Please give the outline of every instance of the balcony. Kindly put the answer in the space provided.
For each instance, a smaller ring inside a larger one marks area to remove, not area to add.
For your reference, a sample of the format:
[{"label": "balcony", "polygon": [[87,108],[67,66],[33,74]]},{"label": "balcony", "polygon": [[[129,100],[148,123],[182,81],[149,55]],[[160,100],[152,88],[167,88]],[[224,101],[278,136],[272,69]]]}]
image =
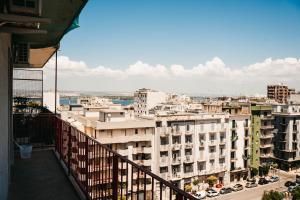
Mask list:
[{"label": "balcony", "polygon": [[160,151],[168,151],[169,149],[169,144],[161,144],[160,147]]},{"label": "balcony", "polygon": [[274,145],[270,143],[266,144],[260,144],[260,148],[272,148]]},{"label": "balcony", "polygon": [[173,143],[172,150],[180,150],[181,148],[181,144],[177,143],[175,143],[174,145]]},{"label": "balcony", "polygon": [[166,156],[162,157],[160,159],[160,166],[168,166],[168,164],[169,158]]},{"label": "balcony", "polygon": [[133,149],[132,153],[135,154],[143,154],[141,153],[146,154],[151,154],[152,152],[152,147],[136,147],[138,148],[133,148]]},{"label": "balcony", "polygon": [[193,156],[191,155],[187,155],[186,157],[185,155],[184,163],[193,163],[194,161]]},{"label": "balcony", "polygon": [[[77,191],[87,199],[112,199],[114,200],[126,198],[135,199],[137,193],[145,199],[153,199],[158,194],[162,194],[162,188],[172,191],[174,195],[166,197],[169,199],[187,199],[196,200],[193,196],[176,187],[171,183],[154,174],[149,170],[141,165],[151,165],[153,160],[137,160],[140,164],[131,161],[75,128],[68,123],[52,115],[50,117],[55,124],[51,124],[51,129],[47,129],[48,122],[43,121],[37,122],[34,132],[38,137],[39,133],[42,139],[46,134],[51,133],[56,142],[54,147],[49,146],[41,151],[34,151],[31,159],[24,160],[16,159],[13,170],[12,183],[10,189],[10,195],[9,199],[29,199],[33,200],[46,199],[56,199],[60,200],[67,199],[79,199]],[[24,132],[31,133],[28,129],[30,127],[24,127]],[[75,190],[72,184],[75,184],[76,192]],[[69,179],[73,180],[71,185]],[[156,187],[157,184],[162,187]]]},{"label": "balcony", "polygon": [[12,171],[13,174],[9,194],[9,199],[11,200],[28,199],[32,200],[45,199],[49,199],[51,196],[53,199],[64,200],[80,200],[72,185],[66,176],[54,154],[54,151],[50,150],[33,151],[31,159],[21,160],[18,155],[16,155],[15,162]]},{"label": "balcony", "polygon": [[263,130],[274,129],[274,126],[272,125],[262,125],[261,128]]},{"label": "balcony", "polygon": [[263,116],[262,115],[261,120],[266,121],[270,120],[274,120],[274,116],[270,115],[265,115],[267,116]]},{"label": "balcony", "polygon": [[185,148],[188,149],[194,148],[193,147],[193,143],[189,142],[185,144]]},{"label": "balcony", "polygon": [[179,157],[175,157],[177,158],[172,158],[172,165],[177,165],[181,164],[181,158]]},{"label": "balcony", "polygon": [[269,139],[273,138],[273,134],[261,134],[260,137],[262,139]]}]

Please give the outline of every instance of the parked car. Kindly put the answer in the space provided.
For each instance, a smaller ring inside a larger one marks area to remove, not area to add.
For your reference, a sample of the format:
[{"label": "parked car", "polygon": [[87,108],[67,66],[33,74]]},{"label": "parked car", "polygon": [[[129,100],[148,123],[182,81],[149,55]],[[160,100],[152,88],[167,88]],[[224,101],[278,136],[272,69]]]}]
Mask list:
[{"label": "parked car", "polygon": [[260,178],[258,182],[259,186],[260,185],[268,184],[269,183],[268,180],[267,180],[264,178]]},{"label": "parked car", "polygon": [[286,181],[284,185],[287,187],[292,186],[296,186],[296,182],[288,181],[287,182]]},{"label": "parked car", "polygon": [[288,187],[288,192],[290,192],[291,193],[295,188],[300,187],[297,183],[296,185],[292,185]]},{"label": "parked car", "polygon": [[219,193],[221,194],[225,194],[230,193],[233,191],[234,191],[234,189],[230,187],[225,187],[221,189]]},{"label": "parked car", "polygon": [[198,200],[202,199],[205,199],[206,197],[206,192],[204,191],[198,191],[198,193],[197,191],[195,195],[194,195],[196,199],[200,199]]},{"label": "parked car", "polygon": [[247,182],[249,182],[256,183],[256,179],[254,178],[247,178]]},{"label": "parked car", "polygon": [[279,181],[279,177],[277,176],[272,176],[269,180],[269,182],[275,182]]},{"label": "parked car", "polygon": [[257,187],[257,184],[252,182],[250,182],[246,183],[246,186],[244,187],[249,188]]},{"label": "parked car", "polygon": [[235,184],[237,185],[234,185],[233,189],[234,191],[238,191],[243,190],[243,185],[239,184]]},{"label": "parked car", "polygon": [[215,197],[219,195],[219,194],[216,190],[212,189],[211,189],[207,192],[207,196],[210,197]]}]

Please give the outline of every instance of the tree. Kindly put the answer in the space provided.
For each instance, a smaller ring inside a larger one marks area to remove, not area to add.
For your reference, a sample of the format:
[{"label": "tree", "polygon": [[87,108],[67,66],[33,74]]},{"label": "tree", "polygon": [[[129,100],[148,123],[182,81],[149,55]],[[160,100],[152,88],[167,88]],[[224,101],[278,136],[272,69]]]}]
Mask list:
[{"label": "tree", "polygon": [[251,168],[251,177],[253,177],[257,176],[258,172],[258,169],[256,168]]},{"label": "tree", "polygon": [[299,200],[300,198],[300,187],[296,187],[292,192],[292,200]]},{"label": "tree", "polygon": [[268,175],[270,167],[269,165],[262,165],[264,166],[260,166],[259,169],[259,174],[260,176],[264,176]]},{"label": "tree", "polygon": [[200,180],[198,179],[194,179],[193,182],[192,182],[194,186],[197,186],[200,182]]},{"label": "tree", "polygon": [[192,185],[190,184],[188,184],[184,186],[185,191],[187,192],[191,192],[192,188]]},{"label": "tree", "polygon": [[264,193],[262,197],[262,200],[283,200],[284,198],[284,194],[280,192],[272,190],[268,192],[266,191],[264,191]]},{"label": "tree", "polygon": [[218,180],[217,177],[211,175],[211,176],[208,177],[207,180],[210,187],[212,187],[217,181]]}]

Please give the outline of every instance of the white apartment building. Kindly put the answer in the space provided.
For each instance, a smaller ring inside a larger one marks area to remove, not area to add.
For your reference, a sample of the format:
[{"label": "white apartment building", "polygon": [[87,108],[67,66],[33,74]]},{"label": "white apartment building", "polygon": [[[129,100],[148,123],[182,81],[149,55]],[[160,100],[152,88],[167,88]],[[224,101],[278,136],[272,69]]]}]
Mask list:
[{"label": "white apartment building", "polygon": [[275,128],[274,149],[274,153],[275,159],[278,164],[280,169],[287,170],[295,169],[299,168],[300,164],[300,142],[299,144],[300,136],[300,104],[291,104],[287,105],[273,105],[273,115],[275,118],[274,122]]},{"label": "white apartment building", "polygon": [[68,112],[67,117],[73,124],[89,135],[95,138],[104,144],[110,144],[112,149],[134,161],[147,167],[165,179],[170,180],[179,187],[183,189],[185,184],[189,184],[195,179],[200,179],[201,183],[205,183],[208,176],[215,175],[218,179],[220,183],[226,184],[246,178],[247,172],[249,149],[250,144],[249,135],[250,115],[232,115],[228,113],[224,113],[174,112],[156,112],[154,116],[145,116],[138,118],[128,118],[125,110],[103,109],[94,110],[98,115],[94,114],[92,118],[90,109],[88,116],[73,115]]},{"label": "white apartment building", "polygon": [[251,137],[250,130],[251,132],[250,125],[251,125],[250,120],[250,115],[242,115],[235,114],[229,116],[229,124],[230,146],[230,164],[229,162],[230,170],[230,182],[240,181],[247,178],[249,170],[250,164],[250,135]]},{"label": "white apartment building", "polygon": [[138,116],[148,115],[149,114],[149,110],[153,108],[159,104],[167,101],[167,94],[163,92],[143,88],[138,90],[134,93],[134,106],[135,114]]},{"label": "white apartment building", "polygon": [[205,182],[207,177],[214,174],[221,183],[229,183],[230,157],[230,136],[228,131],[229,123],[228,124],[229,114],[209,114],[201,113],[197,114],[187,113],[182,113],[184,114],[162,115],[156,116],[156,134],[155,138],[158,151],[156,152],[159,159],[159,164],[157,167],[161,177],[171,181],[179,187],[183,189],[185,184],[190,184],[193,179],[199,179],[203,182]]}]

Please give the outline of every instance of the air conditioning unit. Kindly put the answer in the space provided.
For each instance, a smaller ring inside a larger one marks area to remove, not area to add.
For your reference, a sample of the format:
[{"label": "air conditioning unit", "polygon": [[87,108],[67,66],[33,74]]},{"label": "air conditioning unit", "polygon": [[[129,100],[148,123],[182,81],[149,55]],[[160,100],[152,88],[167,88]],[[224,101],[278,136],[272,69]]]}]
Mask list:
[{"label": "air conditioning unit", "polygon": [[16,43],[13,48],[14,50],[14,67],[28,67],[29,63],[30,53],[30,44],[28,43]]},{"label": "air conditioning unit", "polygon": [[8,0],[8,6],[9,12],[17,14],[21,14],[35,16],[41,16],[42,6],[42,0]]}]

